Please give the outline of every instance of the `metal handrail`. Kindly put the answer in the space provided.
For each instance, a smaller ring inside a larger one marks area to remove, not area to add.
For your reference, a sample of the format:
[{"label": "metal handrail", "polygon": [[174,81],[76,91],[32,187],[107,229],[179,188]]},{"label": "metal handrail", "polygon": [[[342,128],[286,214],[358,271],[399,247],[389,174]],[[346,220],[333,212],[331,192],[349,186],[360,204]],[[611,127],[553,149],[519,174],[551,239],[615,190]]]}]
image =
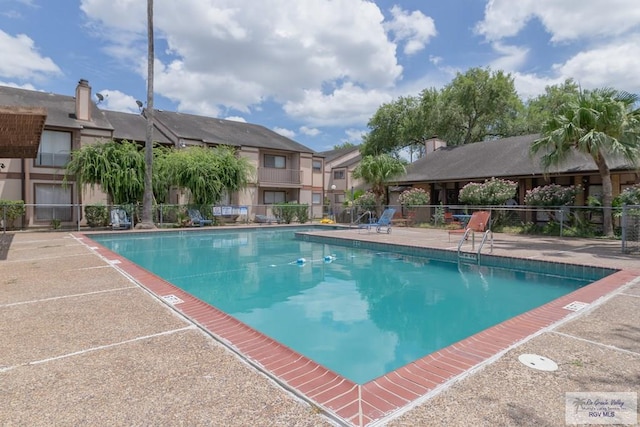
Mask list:
[{"label": "metal handrail", "polygon": [[[479,265],[480,261],[480,257],[482,249],[486,241],[490,236],[490,253],[494,252],[493,251],[493,232],[489,229],[484,232],[482,240],[476,253],[476,260]],[[471,232],[472,244],[472,252],[475,247],[475,231],[472,229],[467,229],[463,236],[458,244],[457,250],[458,258],[461,258],[461,249],[463,244],[467,239]]]},{"label": "metal handrail", "polygon": [[361,219],[366,216],[368,215],[369,219],[368,223],[366,224],[371,224],[372,220],[372,212],[370,211],[366,211],[358,217],[355,222],[351,223],[356,225],[361,223]]},{"label": "metal handrail", "polygon": [[490,236],[490,253],[494,252],[493,251],[493,233],[490,229],[485,231],[483,238],[479,246],[479,248],[477,253],[477,257],[478,265],[480,262],[480,257],[482,249],[486,241],[488,236]]}]

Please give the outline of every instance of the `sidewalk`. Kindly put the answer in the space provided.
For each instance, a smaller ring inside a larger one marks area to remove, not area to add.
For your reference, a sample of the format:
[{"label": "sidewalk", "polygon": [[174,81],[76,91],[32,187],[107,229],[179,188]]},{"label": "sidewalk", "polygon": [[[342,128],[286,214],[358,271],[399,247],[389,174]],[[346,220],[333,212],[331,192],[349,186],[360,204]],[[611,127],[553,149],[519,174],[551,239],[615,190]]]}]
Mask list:
[{"label": "sidewalk", "polygon": [[[5,237],[6,260],[0,261],[0,333],[4,339],[0,351],[0,419],[4,425],[205,425],[238,426],[315,426],[332,425],[316,409],[292,396],[155,297],[124,276],[67,232],[15,233],[9,245]],[[628,272],[628,283],[563,323],[543,331],[491,363],[384,424],[391,426],[468,426],[525,425],[548,426],[564,425],[566,392],[587,391],[640,392],[640,255],[622,255],[617,241],[495,235],[494,254],[620,268]],[[445,231],[393,227],[392,234],[360,233],[356,230],[340,231],[346,238],[454,249]],[[553,359],[560,367],[556,372],[537,371],[518,362],[519,354],[534,353]]]}]

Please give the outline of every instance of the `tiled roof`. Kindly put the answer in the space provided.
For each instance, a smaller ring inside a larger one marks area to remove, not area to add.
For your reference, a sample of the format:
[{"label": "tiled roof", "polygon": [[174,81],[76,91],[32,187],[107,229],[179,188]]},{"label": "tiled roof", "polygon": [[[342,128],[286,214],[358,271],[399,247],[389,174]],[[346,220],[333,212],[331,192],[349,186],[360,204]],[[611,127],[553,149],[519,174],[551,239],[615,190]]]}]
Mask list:
[{"label": "tiled roof", "polygon": [[[124,140],[142,142],[146,142],[146,118],[139,114],[135,114],[120,112],[104,110],[105,116],[114,127],[113,138],[120,140]],[[170,144],[171,142],[155,125],[153,135],[153,140],[162,144]]]},{"label": "tiled roof", "polygon": [[313,153],[311,149],[262,126],[258,125],[196,115],[156,110],[153,116],[178,138],[194,140],[212,144],[222,144],[234,146],[243,146],[300,152]]},{"label": "tiled roof", "polygon": [[[530,144],[540,136],[534,134],[480,142],[457,146],[443,147],[407,166],[407,174],[398,182],[434,182],[481,179],[487,179],[493,177],[508,177],[539,176],[546,173],[540,163],[540,152],[535,157],[530,154]],[[564,174],[597,173],[597,168],[592,157],[574,151],[560,167],[554,167],[548,170],[548,174]],[[634,168],[628,162],[621,158],[611,157],[608,162],[612,170],[623,170]]]},{"label": "tiled roof", "polygon": [[350,153],[356,150],[359,150],[360,148],[358,145],[353,147],[348,147],[337,149],[325,151],[318,153],[320,155],[325,157],[325,162],[329,163],[330,162],[340,157]]},{"label": "tiled roof", "polygon": [[91,114],[92,120],[88,122],[75,119],[75,97],[31,90],[20,89],[11,87],[0,86],[0,106],[27,107],[41,107],[46,109],[47,117],[44,125],[76,129],[89,127],[112,130],[112,126],[106,118],[102,111],[92,102],[91,105]]}]

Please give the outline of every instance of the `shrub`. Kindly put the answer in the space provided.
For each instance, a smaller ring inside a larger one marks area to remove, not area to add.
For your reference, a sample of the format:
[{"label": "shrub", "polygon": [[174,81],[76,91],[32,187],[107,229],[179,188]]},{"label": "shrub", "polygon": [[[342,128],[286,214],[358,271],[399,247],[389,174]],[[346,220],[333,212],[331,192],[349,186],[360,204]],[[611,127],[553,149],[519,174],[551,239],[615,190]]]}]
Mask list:
[{"label": "shrub", "polygon": [[20,200],[4,200],[0,199],[0,219],[3,219],[4,215],[6,215],[6,228],[13,228],[15,219],[16,219],[24,215],[26,211],[26,209],[24,205],[24,201]]},{"label": "shrub", "polygon": [[482,183],[469,183],[462,188],[459,193],[459,200],[464,203],[470,205],[485,206],[498,205],[502,205],[512,198],[516,196],[517,183],[512,181],[492,178]]},{"label": "shrub", "polygon": [[108,225],[109,221],[109,217],[107,207],[103,205],[88,205],[84,208],[86,220],[89,227],[103,227]]},{"label": "shrub", "polygon": [[536,187],[530,190],[528,190],[525,196],[525,204],[532,206],[545,206],[549,207],[560,206],[570,206],[574,204],[576,195],[581,191],[581,186],[565,186],[565,187],[555,184],[551,184],[549,185]]},{"label": "shrub", "polygon": [[640,183],[633,186],[626,188],[617,198],[621,205],[640,205]]},{"label": "shrub", "polygon": [[419,206],[428,205],[430,201],[430,196],[424,189],[420,188],[412,188],[402,192],[399,197],[399,203],[406,206]]},{"label": "shrub", "polygon": [[368,191],[356,198],[355,202],[356,206],[357,206],[363,210],[368,211],[375,211],[377,204],[378,200],[374,193],[370,191]]},{"label": "shrub", "polygon": [[272,210],[273,214],[283,222],[289,224],[295,220],[301,223],[305,223],[309,221],[308,204],[286,203],[283,204],[273,205]]}]

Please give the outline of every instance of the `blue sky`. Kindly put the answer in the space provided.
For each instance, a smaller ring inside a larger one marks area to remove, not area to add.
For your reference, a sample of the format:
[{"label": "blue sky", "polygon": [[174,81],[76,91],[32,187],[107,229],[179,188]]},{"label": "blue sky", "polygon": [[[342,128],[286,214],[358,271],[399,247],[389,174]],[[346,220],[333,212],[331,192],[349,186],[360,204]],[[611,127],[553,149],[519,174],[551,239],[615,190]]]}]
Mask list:
[{"label": "blue sky", "polygon": [[[486,67],[511,73],[522,99],[542,93],[545,87],[572,77],[585,88],[608,86],[640,94],[640,8],[635,0],[456,0],[443,1],[405,0],[392,1],[336,0],[154,0],[156,45],[155,108],[251,122],[265,126],[320,152],[346,141],[360,143],[368,120],[382,103],[432,87],[440,88],[469,67]],[[100,107],[120,111],[139,112],[135,100],[146,100],[146,2],[141,0],[0,0],[0,84],[69,95],[73,95],[78,79],[87,78],[94,92],[106,96]]]}]

